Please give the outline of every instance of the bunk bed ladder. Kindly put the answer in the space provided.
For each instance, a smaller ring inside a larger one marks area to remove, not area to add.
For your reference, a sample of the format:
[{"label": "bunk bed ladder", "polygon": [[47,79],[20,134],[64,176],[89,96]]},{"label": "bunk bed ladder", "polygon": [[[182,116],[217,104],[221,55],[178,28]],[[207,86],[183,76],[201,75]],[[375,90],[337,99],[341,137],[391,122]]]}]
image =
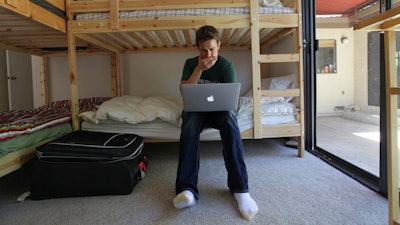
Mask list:
[{"label": "bunk bed ladder", "polygon": [[303,89],[303,75],[302,38],[301,0],[294,1],[294,6],[297,10],[298,18],[298,23],[294,29],[294,33],[296,40],[296,52],[293,54],[261,54],[260,49],[260,43],[259,30],[260,26],[259,21],[259,15],[258,0],[250,0],[250,14],[251,32],[252,70],[253,92],[253,104],[254,110],[253,115],[254,125],[253,136],[255,139],[259,139],[263,138],[263,126],[261,120],[261,97],[264,95],[268,95],[269,91],[263,91],[261,87],[261,64],[266,63],[296,62],[297,80],[297,84],[298,88],[291,90],[292,95],[299,97],[298,103],[299,113],[297,117],[300,132],[300,136],[297,137],[298,147],[298,157],[304,157],[304,128],[303,124],[304,118],[304,111],[303,104],[304,106]]}]

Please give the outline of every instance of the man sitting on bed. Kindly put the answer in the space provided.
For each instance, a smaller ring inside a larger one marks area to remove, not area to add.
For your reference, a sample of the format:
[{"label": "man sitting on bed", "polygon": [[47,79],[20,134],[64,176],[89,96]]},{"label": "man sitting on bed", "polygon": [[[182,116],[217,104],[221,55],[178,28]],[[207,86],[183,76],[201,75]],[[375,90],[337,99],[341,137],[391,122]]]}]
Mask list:
[{"label": "man sitting on bed", "polygon": [[[206,112],[184,112],[182,114],[182,121],[179,151],[179,162],[176,183],[176,196],[173,200],[173,203],[176,208],[181,209],[195,205],[199,192],[197,187],[199,166],[199,137],[203,129],[208,128],[215,128],[220,130],[221,137],[223,145],[223,154],[228,174],[228,187],[236,200],[240,211],[242,215],[245,219],[250,220],[255,216],[258,211],[258,207],[256,203],[249,194],[247,171],[243,156],[243,146],[237,122],[236,113],[232,111]],[[223,57],[218,55],[221,43],[219,37],[218,31],[212,26],[203,26],[196,32],[196,42],[200,55],[193,58],[187,59],[183,69],[181,84],[196,84],[214,82],[227,83],[236,82],[236,72],[233,63]]]}]

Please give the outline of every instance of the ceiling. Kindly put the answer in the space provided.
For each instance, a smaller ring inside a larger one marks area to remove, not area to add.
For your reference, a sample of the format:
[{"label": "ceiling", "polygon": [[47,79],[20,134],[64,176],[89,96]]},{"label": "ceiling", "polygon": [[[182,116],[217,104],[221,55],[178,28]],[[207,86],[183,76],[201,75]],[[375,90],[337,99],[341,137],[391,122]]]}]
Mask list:
[{"label": "ceiling", "polygon": [[379,0],[316,0],[316,15],[324,15],[341,14],[344,16],[350,16],[352,15],[359,10],[367,6],[373,4],[371,3],[379,2]]}]

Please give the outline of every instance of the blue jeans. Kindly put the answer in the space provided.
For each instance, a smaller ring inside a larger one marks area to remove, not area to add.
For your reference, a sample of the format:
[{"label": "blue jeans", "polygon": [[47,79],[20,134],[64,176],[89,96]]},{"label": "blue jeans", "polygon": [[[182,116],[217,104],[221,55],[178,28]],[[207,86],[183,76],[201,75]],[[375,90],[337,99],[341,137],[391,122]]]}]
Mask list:
[{"label": "blue jeans", "polygon": [[[176,195],[185,190],[190,190],[198,199],[198,189],[197,185],[198,181],[199,163],[199,145],[200,133],[207,128],[214,128],[219,130],[223,146],[223,153],[225,164],[228,174],[228,187],[232,193],[244,193],[248,192],[248,176],[243,154],[243,146],[237,122],[235,111],[222,111],[218,112],[183,112],[182,115],[183,122],[181,128],[179,151],[179,162],[176,183]],[[211,173],[214,171],[208,171]]]}]

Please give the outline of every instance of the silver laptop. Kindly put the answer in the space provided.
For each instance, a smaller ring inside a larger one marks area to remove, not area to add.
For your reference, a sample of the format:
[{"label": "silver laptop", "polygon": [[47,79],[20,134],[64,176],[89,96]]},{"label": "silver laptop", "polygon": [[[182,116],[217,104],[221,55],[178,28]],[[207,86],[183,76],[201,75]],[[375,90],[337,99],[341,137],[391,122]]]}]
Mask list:
[{"label": "silver laptop", "polygon": [[237,110],[240,92],[240,83],[210,83],[206,84],[183,84],[181,88],[182,94],[184,111],[189,112],[199,112],[220,111],[224,111]]}]

